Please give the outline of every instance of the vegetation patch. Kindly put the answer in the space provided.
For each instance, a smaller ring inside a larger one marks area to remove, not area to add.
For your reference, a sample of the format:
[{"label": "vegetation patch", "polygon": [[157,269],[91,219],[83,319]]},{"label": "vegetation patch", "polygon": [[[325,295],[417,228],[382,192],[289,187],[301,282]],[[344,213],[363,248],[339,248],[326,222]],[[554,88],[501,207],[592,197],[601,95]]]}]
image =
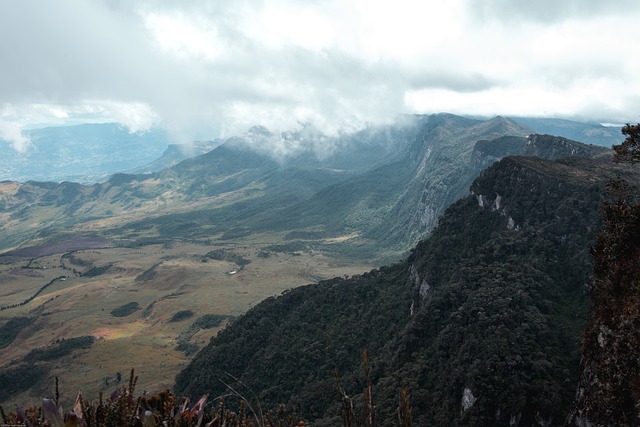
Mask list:
[{"label": "vegetation patch", "polygon": [[184,353],[187,357],[192,355],[196,353],[199,349],[199,346],[193,343],[191,343],[187,341],[181,341],[183,340],[179,341],[178,342],[175,348],[175,349]]},{"label": "vegetation patch", "polygon": [[0,327],[0,349],[4,348],[13,342],[13,341],[22,330],[34,322],[35,318],[21,317],[15,317],[10,320]]},{"label": "vegetation patch", "polygon": [[[103,400],[101,391],[97,401],[83,398],[79,391],[73,410],[77,413],[65,412],[58,400],[59,392],[57,380],[53,399],[42,399],[42,404],[28,407],[23,410],[19,407],[7,413],[0,407],[0,426],[20,426],[25,425],[33,427],[66,426],[95,426],[114,427],[139,425],[143,426],[194,427],[202,425],[236,427],[258,426],[269,427],[303,427],[305,424],[298,414],[282,405],[273,410],[263,410],[259,406],[257,413],[253,408],[252,403],[233,390],[223,399],[208,400],[206,395],[189,405],[189,399],[180,398],[167,390],[150,396],[146,391],[136,397],[137,378],[132,369],[127,386],[122,385],[113,392],[109,398]],[[6,379],[0,375],[0,387],[6,383],[10,388],[0,388],[0,396],[21,391],[17,386],[25,383],[25,378],[32,379],[27,375],[20,377],[22,373],[34,373],[39,368],[33,367],[33,371],[29,372],[30,366],[20,367],[20,372],[12,373],[12,377]],[[238,412],[229,409],[227,404],[230,400],[232,406],[239,406]],[[119,372],[113,380],[120,381],[121,376]]]},{"label": "vegetation patch", "polygon": [[154,305],[155,305],[156,301],[154,301],[148,305],[142,312],[141,316],[144,318],[147,318],[152,314]]},{"label": "vegetation patch", "polygon": [[157,268],[163,263],[161,262],[155,264],[145,271],[138,276],[136,277],[135,281],[138,282],[143,281],[147,281],[151,280],[156,277],[157,273]]},{"label": "vegetation patch", "polygon": [[239,266],[243,266],[249,264],[251,261],[232,251],[227,251],[222,249],[219,249],[208,252],[205,256],[207,258],[218,260],[232,262]]},{"label": "vegetation patch", "polygon": [[64,255],[62,257],[63,260],[66,260],[73,264],[83,267],[89,267],[93,265],[91,261],[85,260],[76,256],[72,252]]},{"label": "vegetation patch", "polygon": [[128,303],[123,305],[112,310],[111,313],[114,317],[125,317],[131,314],[137,310],[139,306],[139,302],[130,302]]},{"label": "vegetation patch", "polygon": [[177,343],[175,349],[182,352],[187,356],[194,354],[199,350],[199,347],[195,344],[189,342],[194,335],[199,331],[203,329],[209,329],[220,326],[224,320],[233,319],[233,316],[213,314],[207,314],[202,316],[195,321],[185,330],[179,334],[176,340]]},{"label": "vegetation patch", "polygon": [[47,375],[48,371],[46,367],[35,365],[32,363],[23,363],[6,369],[0,370],[0,400],[3,401],[18,393],[22,392],[31,388],[35,384],[41,381]]},{"label": "vegetation patch", "polygon": [[224,232],[224,234],[219,238],[222,240],[228,240],[237,239],[249,236],[253,233],[250,229],[243,227],[235,227]]},{"label": "vegetation patch", "polygon": [[191,310],[182,310],[177,312],[170,318],[169,322],[179,322],[187,319],[193,316],[194,314],[195,313]]},{"label": "vegetation patch", "polygon": [[305,243],[300,241],[292,241],[282,244],[277,244],[266,246],[265,249],[266,250],[274,252],[288,253],[292,253],[298,251],[305,251],[309,250],[309,246]]},{"label": "vegetation patch", "polygon": [[95,277],[103,274],[109,270],[112,266],[112,264],[107,264],[109,265],[99,266],[95,266],[91,268],[81,275],[84,277]]},{"label": "vegetation patch", "polygon": [[199,318],[192,324],[192,328],[199,329],[208,329],[220,326],[224,320],[228,319],[233,318],[233,316],[213,314],[205,314]]},{"label": "vegetation patch", "polygon": [[53,346],[46,348],[36,349],[32,350],[24,357],[24,361],[29,362],[44,361],[48,361],[65,356],[77,349],[85,349],[90,348],[94,341],[94,337],[90,336],[82,336],[68,339],[64,339],[58,342]]}]

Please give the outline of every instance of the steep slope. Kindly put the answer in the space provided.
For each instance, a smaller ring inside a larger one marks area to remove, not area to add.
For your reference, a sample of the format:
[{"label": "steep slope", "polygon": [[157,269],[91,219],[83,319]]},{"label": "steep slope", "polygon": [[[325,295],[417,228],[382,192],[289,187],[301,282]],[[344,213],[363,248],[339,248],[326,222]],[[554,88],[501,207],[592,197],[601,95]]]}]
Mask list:
[{"label": "steep slope", "polygon": [[445,114],[415,117],[413,126],[400,136],[407,140],[409,149],[392,161],[359,175],[323,189],[309,199],[288,209],[284,215],[253,226],[274,229],[283,227],[303,229],[308,226],[316,236],[322,230],[328,235],[347,233],[358,235],[361,239],[352,239],[348,245],[357,245],[357,252],[369,257],[381,256],[380,246],[384,246],[388,254],[402,253],[426,235],[437,223],[438,218],[450,204],[467,193],[469,186],[482,170],[507,155],[537,156],[552,159],[570,156],[594,157],[610,152],[606,148],[586,145],[560,137],[529,135],[530,130],[502,117],[483,122]]},{"label": "steep slope", "polygon": [[447,114],[411,117],[411,122],[395,130],[394,139],[406,147],[387,162],[352,178],[324,188],[308,200],[287,210],[286,217],[279,217],[256,226],[265,228],[292,227],[303,229],[309,227],[317,233],[319,227],[329,235],[340,233],[351,233],[362,236],[360,247],[374,241],[374,247],[380,242],[404,250],[416,241],[435,225],[437,218],[450,203],[465,193],[469,184],[480,170],[471,172],[467,169],[471,152],[476,140],[507,135],[527,135],[529,130],[503,118],[498,118],[484,122]]},{"label": "steep slope", "polygon": [[591,158],[612,156],[611,150],[601,146],[588,145],[561,137],[548,135],[533,134],[526,137],[507,136],[491,140],[481,140],[476,143],[471,158],[471,164],[473,169],[481,171],[504,157],[512,155],[544,158],[553,160],[573,156]]},{"label": "steep slope", "polygon": [[140,166],[124,172],[135,174],[154,173],[171,167],[184,160],[204,154],[211,151],[224,142],[224,140],[214,140],[212,141],[196,141],[189,144],[170,144],[162,154],[162,156],[143,166]]},{"label": "steep slope", "polygon": [[97,234],[111,238],[204,239],[216,238],[235,239],[258,233],[269,234],[273,239],[296,240],[298,245],[313,243],[316,247],[351,258],[378,259],[396,259],[431,230],[446,207],[467,192],[468,186],[482,169],[505,155],[530,154],[553,158],[572,155],[593,156],[606,149],[585,146],[562,139],[541,136],[525,141],[528,129],[502,117],[481,121],[445,114],[427,116],[409,116],[392,125],[369,128],[357,133],[329,138],[309,129],[294,133],[274,134],[258,126],[202,155],[187,159],[171,167],[152,174],[115,174],[107,182],[87,186],[66,182],[60,184],[29,182],[22,184],[6,182],[0,187],[0,226],[6,231],[0,243],[0,249],[18,245],[30,239],[55,239],[70,234]]},{"label": "steep slope", "polygon": [[[468,186],[481,169],[472,163],[471,154],[478,139],[489,139],[507,135],[527,135],[529,130],[509,120],[500,117],[484,122],[447,114],[405,117],[400,124],[371,129],[325,142],[334,148],[332,155],[322,158],[299,154],[290,154],[285,165],[270,180],[270,191],[264,193],[252,203],[223,207],[213,212],[209,209],[190,213],[183,217],[172,215],[172,221],[187,224],[181,231],[194,236],[203,225],[220,224],[232,230],[243,230],[240,234],[275,231],[285,233],[285,239],[316,239],[349,235],[350,239],[343,245],[333,244],[323,249],[341,252],[345,256],[366,258],[395,257],[423,237],[436,223],[437,218],[449,204],[466,193]],[[274,135],[263,128],[254,128],[243,140],[235,142],[241,146],[249,140],[258,146],[272,146]],[[301,194],[288,188],[299,181],[302,170],[304,179],[317,182],[316,193]],[[201,167],[191,165],[203,157],[183,162],[171,172],[184,165],[186,170],[200,171]],[[334,179],[335,185],[323,178],[325,174],[341,175],[343,179]],[[285,135],[285,143],[299,139]],[[274,194],[282,194],[281,198],[273,198]],[[510,154],[519,153],[515,148]]]},{"label": "steep slope", "polygon": [[[608,183],[601,211],[603,225],[591,250],[593,258],[593,277],[590,293],[593,303],[583,334],[583,342],[581,350],[580,377],[573,407],[565,425],[570,426],[599,425],[637,425],[640,418],[640,368],[637,350],[640,345],[640,301],[638,297],[640,278],[640,204],[637,191],[631,189],[631,183],[617,176]],[[621,131],[626,137],[623,143],[614,147],[616,162],[637,166],[640,161],[640,124],[632,125],[628,124]]]},{"label": "steep slope", "polygon": [[241,388],[229,373],[251,388],[265,406],[286,402],[299,408],[302,415],[319,426],[339,424],[339,403],[331,371],[337,368],[347,394],[357,396],[364,387],[359,353],[367,347],[370,357],[380,424],[392,425],[399,388],[409,388],[415,420],[420,425],[548,425],[562,421],[573,395],[577,378],[579,332],[589,303],[583,292],[591,274],[588,247],[597,229],[600,191],[609,176],[619,173],[638,181],[638,175],[605,161],[576,158],[556,161],[511,156],[491,167],[472,184],[473,194],[450,206],[429,239],[420,243],[406,261],[348,279],[339,278],[296,289],[261,303],[218,335],[176,379],[176,391],[194,396],[206,392],[216,396],[225,392],[224,382]]}]

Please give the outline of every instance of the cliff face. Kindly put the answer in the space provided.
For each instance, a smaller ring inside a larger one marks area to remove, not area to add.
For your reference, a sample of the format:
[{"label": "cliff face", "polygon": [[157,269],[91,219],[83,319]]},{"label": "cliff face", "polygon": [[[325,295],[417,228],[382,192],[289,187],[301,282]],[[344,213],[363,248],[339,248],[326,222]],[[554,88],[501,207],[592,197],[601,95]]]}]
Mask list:
[{"label": "cliff face", "polygon": [[604,225],[592,249],[594,261],[594,277],[591,293],[593,301],[589,321],[584,332],[579,380],[574,407],[566,425],[584,426],[593,425],[622,425],[635,426],[640,425],[640,360],[637,355],[640,344],[640,271],[638,267],[640,260],[640,205],[637,194],[637,190],[633,191],[627,182],[618,178],[609,182],[607,194],[602,210]]},{"label": "cliff face", "polygon": [[615,162],[627,165],[630,177],[618,175],[608,182],[601,210],[604,226],[596,238],[596,242],[591,251],[594,259],[593,268],[594,275],[591,292],[593,302],[589,319],[584,331],[580,376],[575,401],[566,425],[586,426],[599,425],[621,425],[640,426],[640,361],[638,354],[640,338],[640,193],[636,185],[638,179],[630,171],[638,172],[637,165],[640,161],[640,124],[632,125],[628,124],[620,130],[626,137],[622,144],[613,146]]},{"label": "cliff face", "polygon": [[609,176],[622,171],[605,161],[578,159],[550,161],[533,158],[506,158],[484,172],[472,185],[472,194],[450,206],[429,239],[418,244],[406,261],[348,279],[336,279],[300,288],[260,304],[216,337],[177,378],[176,392],[194,395],[206,392],[218,395],[226,390],[220,379],[237,387],[229,373],[250,387],[265,406],[286,402],[299,408],[302,416],[324,426],[338,423],[339,403],[331,371],[337,369],[346,393],[357,397],[364,387],[360,358],[363,348],[368,350],[379,422],[393,424],[399,388],[406,387],[410,391],[415,421],[420,425],[548,425],[562,422],[573,398],[578,374],[580,331],[589,305],[585,292],[590,281],[591,263],[588,250],[597,229],[601,189]]},{"label": "cliff face", "polygon": [[[485,172],[472,184],[473,195],[455,204],[449,209],[431,238],[418,246],[410,260],[416,283],[428,282],[432,290],[429,300],[421,298],[416,287],[412,304],[420,309],[397,341],[391,370],[403,372],[399,376],[408,379],[408,389],[434,389],[438,399],[432,400],[434,391],[420,392],[433,403],[425,405],[425,420],[440,425],[523,425],[556,423],[563,420],[572,398],[577,374],[580,329],[588,304],[585,294],[591,269],[588,249],[597,228],[600,190],[606,177],[605,163],[581,159],[553,162],[532,158],[507,158]],[[474,405],[460,411],[466,388],[477,400]]]},{"label": "cliff face", "polygon": [[[430,116],[417,122],[413,143],[407,155],[400,164],[387,168],[387,174],[401,177],[403,184],[391,200],[380,222],[365,232],[365,236],[374,238],[382,244],[393,245],[414,245],[437,225],[438,219],[449,205],[467,193],[469,186],[483,169],[500,158],[489,159],[478,165],[474,163],[474,148],[479,140],[492,140],[510,135],[518,138],[531,133],[529,129],[505,118],[498,117],[482,122],[449,115],[444,114]],[[506,142],[503,148],[504,154],[500,157],[519,154],[518,147]]]}]

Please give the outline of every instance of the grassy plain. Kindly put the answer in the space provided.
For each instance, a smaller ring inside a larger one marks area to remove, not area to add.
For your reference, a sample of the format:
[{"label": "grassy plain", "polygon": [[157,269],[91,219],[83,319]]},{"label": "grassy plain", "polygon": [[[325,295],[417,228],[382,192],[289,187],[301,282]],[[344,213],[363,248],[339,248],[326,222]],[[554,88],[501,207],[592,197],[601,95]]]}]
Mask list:
[{"label": "grassy plain", "polygon": [[[308,249],[293,252],[271,247],[257,238],[250,242],[221,245],[204,245],[178,241],[131,248],[110,247],[51,254],[0,265],[0,307],[19,303],[32,296],[46,283],[63,275],[27,304],[0,311],[0,326],[13,317],[22,316],[35,318],[34,322],[21,331],[14,342],[0,352],[0,370],[14,366],[32,349],[50,346],[63,339],[89,335],[97,338],[91,349],[82,349],[47,363],[49,372],[47,377],[27,391],[11,396],[10,401],[0,402],[6,407],[36,403],[43,397],[52,394],[55,375],[60,377],[61,401],[68,406],[81,389],[88,398],[95,398],[100,390],[108,394],[118,386],[110,380],[120,371],[124,382],[131,367],[140,377],[137,389],[155,392],[172,386],[176,374],[190,360],[184,353],[175,349],[178,337],[188,331],[195,320],[206,314],[230,316],[220,327],[200,330],[187,335],[188,343],[202,348],[227,323],[267,297],[275,295],[293,287],[332,277],[358,274],[371,269],[371,265],[339,263],[325,254]],[[219,248],[251,261],[242,267],[228,261],[211,259],[205,254]],[[139,308],[128,316],[116,317],[111,314],[112,310],[131,302],[138,302]],[[192,317],[176,322],[170,322],[171,317],[180,310],[192,310]]]}]

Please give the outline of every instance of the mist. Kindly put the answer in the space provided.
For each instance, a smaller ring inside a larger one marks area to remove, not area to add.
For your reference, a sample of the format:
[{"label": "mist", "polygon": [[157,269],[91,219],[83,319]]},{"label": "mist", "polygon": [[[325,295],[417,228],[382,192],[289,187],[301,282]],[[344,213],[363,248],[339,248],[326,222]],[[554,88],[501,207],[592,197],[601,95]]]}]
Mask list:
[{"label": "mist", "polygon": [[[356,0],[347,3],[332,1],[306,5],[284,0],[266,3],[255,0],[207,2],[62,1],[49,4],[27,0],[0,3],[0,54],[4,58],[0,73],[0,136],[18,151],[28,150],[29,142],[23,131],[37,126],[84,123],[118,122],[134,133],[162,126],[177,143],[239,135],[258,124],[277,134],[311,128],[329,137],[393,121],[398,114],[448,112],[456,114],[543,116],[614,122],[635,122],[640,108],[639,57],[631,54],[640,35],[638,2],[608,3],[573,1],[558,5],[533,6],[526,2],[491,1],[480,7],[470,0],[441,3],[404,0],[390,4]],[[282,140],[272,148],[285,156],[295,142]],[[311,150],[321,156],[332,151],[319,146]]]}]

